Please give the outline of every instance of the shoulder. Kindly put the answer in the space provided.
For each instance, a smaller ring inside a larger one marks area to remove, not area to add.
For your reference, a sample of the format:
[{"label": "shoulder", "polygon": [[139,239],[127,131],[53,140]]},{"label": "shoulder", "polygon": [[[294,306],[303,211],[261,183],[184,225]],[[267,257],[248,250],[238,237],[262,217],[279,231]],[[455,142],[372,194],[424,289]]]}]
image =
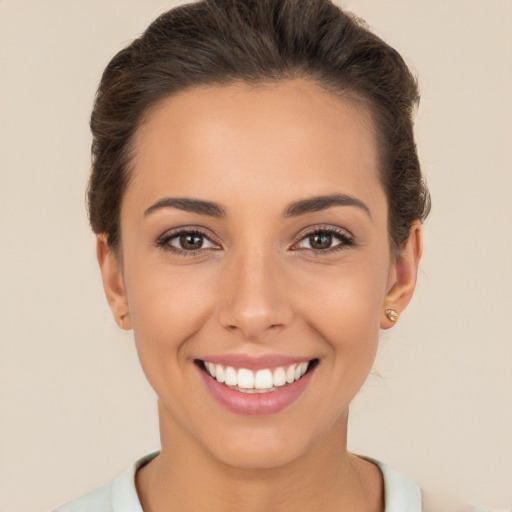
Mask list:
[{"label": "shoulder", "polygon": [[135,474],[137,470],[155,457],[159,453],[154,453],[139,460],[120,476],[110,484],[103,486],[58,507],[52,512],[143,512],[138,497],[135,485]]},{"label": "shoulder", "polygon": [[386,464],[374,459],[367,457],[361,457],[361,458],[373,463],[379,468],[383,476],[384,490],[385,512],[422,512],[422,500],[420,488],[416,482]]}]

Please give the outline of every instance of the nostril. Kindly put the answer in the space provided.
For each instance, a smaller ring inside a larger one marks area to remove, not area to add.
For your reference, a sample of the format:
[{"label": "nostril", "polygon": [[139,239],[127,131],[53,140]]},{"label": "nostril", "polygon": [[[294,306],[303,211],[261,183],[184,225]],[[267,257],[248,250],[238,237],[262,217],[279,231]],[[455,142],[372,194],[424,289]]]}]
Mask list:
[{"label": "nostril", "polygon": [[225,330],[233,334],[239,333],[248,339],[257,340],[261,339],[271,332],[274,334],[289,323],[292,316],[291,311],[285,310],[285,308],[280,309],[276,307],[248,307],[244,308],[226,307],[221,306],[218,317],[219,323],[223,326]]}]

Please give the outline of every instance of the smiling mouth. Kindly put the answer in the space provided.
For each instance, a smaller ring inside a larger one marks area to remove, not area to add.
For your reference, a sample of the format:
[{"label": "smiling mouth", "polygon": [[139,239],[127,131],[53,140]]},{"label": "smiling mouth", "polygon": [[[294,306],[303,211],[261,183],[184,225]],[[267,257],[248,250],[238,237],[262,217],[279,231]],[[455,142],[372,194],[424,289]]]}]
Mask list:
[{"label": "smiling mouth", "polygon": [[196,361],[200,368],[216,381],[231,389],[244,393],[251,394],[258,394],[274,392],[301,379],[307,373],[318,363],[318,358],[303,362],[272,368],[265,368],[255,371],[245,368],[238,368],[201,360]]}]

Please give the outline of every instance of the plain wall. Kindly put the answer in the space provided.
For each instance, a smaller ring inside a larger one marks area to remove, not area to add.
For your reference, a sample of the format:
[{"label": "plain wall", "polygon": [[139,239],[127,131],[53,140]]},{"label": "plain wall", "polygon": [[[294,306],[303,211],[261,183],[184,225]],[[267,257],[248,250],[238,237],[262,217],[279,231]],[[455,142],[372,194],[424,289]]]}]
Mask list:
[{"label": "plain wall", "polygon": [[[48,509],[114,478],[137,458],[159,447],[155,397],[139,368],[131,335],[117,329],[104,299],[94,253],[94,236],[88,231],[84,195],[89,166],[88,116],[101,71],[113,54],[141,32],[156,15],[178,2],[159,0],[0,0],[0,512],[34,512]],[[346,0],[344,5],[366,19],[373,29],[401,52],[421,80],[422,101],[417,119],[417,138],[421,160],[433,195],[433,212],[425,227],[425,251],[416,297],[395,328],[384,333],[374,371],[351,408],[349,446],[353,451],[379,458],[415,479],[423,487],[425,512],[463,512],[471,502],[494,508],[512,508],[512,97],[512,2],[508,0]]]}]

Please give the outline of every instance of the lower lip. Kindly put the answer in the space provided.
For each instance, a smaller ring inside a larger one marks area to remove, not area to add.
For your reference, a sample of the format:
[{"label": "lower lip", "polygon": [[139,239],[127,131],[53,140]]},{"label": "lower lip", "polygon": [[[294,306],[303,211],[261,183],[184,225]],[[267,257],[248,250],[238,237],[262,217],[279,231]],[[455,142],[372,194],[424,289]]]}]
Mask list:
[{"label": "lower lip", "polygon": [[274,414],[284,409],[293,403],[304,391],[310,379],[314,369],[310,370],[298,380],[280,387],[274,391],[263,393],[255,393],[251,394],[237,391],[226,386],[218,382],[203,370],[199,369],[203,381],[213,397],[223,406],[231,412],[241,415],[267,415]]}]

